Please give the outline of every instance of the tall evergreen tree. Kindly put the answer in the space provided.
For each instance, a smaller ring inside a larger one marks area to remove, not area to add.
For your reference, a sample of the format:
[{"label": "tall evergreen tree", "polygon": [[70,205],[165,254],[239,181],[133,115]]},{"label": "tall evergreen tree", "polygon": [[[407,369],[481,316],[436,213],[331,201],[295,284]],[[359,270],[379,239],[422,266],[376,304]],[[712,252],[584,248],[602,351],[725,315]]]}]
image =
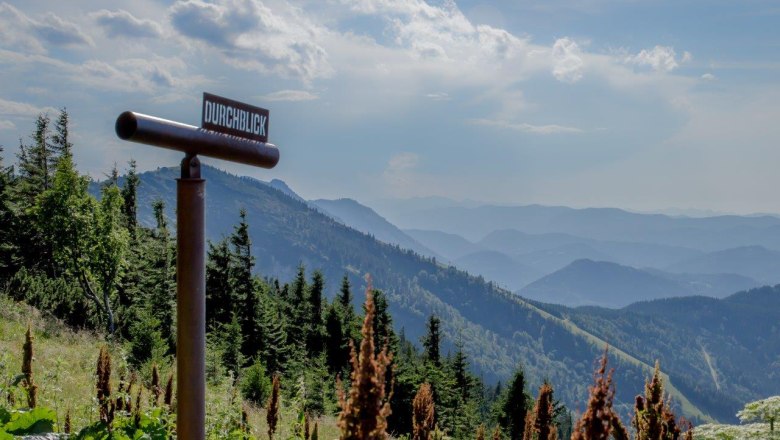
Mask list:
[{"label": "tall evergreen tree", "polygon": [[232,293],[233,310],[238,317],[243,337],[242,352],[247,359],[252,358],[256,355],[259,349],[260,329],[257,318],[260,314],[259,301],[256,293],[255,282],[252,273],[255,260],[251,253],[251,240],[249,236],[249,227],[246,216],[246,210],[242,208],[239,213],[240,221],[230,238],[233,249],[232,260],[230,268],[230,282]]},{"label": "tall evergreen tree", "polygon": [[174,253],[172,240],[167,225],[164,213],[165,206],[163,201],[159,199],[153,202],[153,211],[156,222],[156,227],[154,231],[152,246],[147,256],[150,260],[148,264],[150,276],[146,278],[151,282],[146,288],[149,293],[147,303],[151,310],[153,316],[159,321],[161,334],[166,341],[171,351],[175,346],[175,338],[174,319],[176,303],[175,292],[175,271],[173,257]]},{"label": "tall evergreen tree", "polygon": [[323,306],[324,276],[318,269],[313,275],[308,297],[309,307],[309,334],[307,342],[308,351],[310,356],[316,356],[322,352],[324,348],[324,319]]},{"label": "tall evergreen tree", "polygon": [[336,297],[336,303],[340,306],[344,325],[343,332],[347,338],[352,338],[353,334],[356,338],[358,336],[356,316],[353,305],[353,296],[351,291],[351,287],[348,276],[345,274],[342,279],[340,290]]},{"label": "tall evergreen tree", "polygon": [[471,391],[474,381],[468,371],[467,357],[464,352],[462,342],[457,343],[457,349],[452,361],[452,369],[456,387],[461,399],[464,401],[468,400],[471,396]]},{"label": "tall evergreen tree", "polygon": [[309,334],[309,325],[310,320],[309,305],[307,298],[308,292],[308,288],[305,275],[305,267],[300,264],[294,281],[287,294],[290,320],[288,328],[288,344],[297,349],[304,348]]},{"label": "tall evergreen tree", "polygon": [[140,179],[136,172],[136,163],[134,159],[129,162],[129,169],[123,186],[121,192],[124,202],[122,211],[124,215],[128,230],[132,238],[135,239],[136,235],[137,221],[137,189],[140,183]]},{"label": "tall evergreen tree", "polygon": [[226,323],[230,321],[233,309],[232,298],[232,289],[230,281],[230,268],[232,256],[227,239],[223,239],[215,244],[210,241],[207,259],[206,274],[206,304],[207,322],[209,326],[214,326],[221,323]]},{"label": "tall evergreen tree", "polygon": [[380,350],[387,346],[390,352],[396,353],[398,348],[398,339],[393,330],[392,318],[388,310],[389,306],[386,294],[380,290],[374,290],[375,317],[373,324],[377,350]]},{"label": "tall evergreen tree", "polygon": [[288,345],[288,337],[285,330],[286,326],[286,321],[279,306],[266,303],[262,308],[263,342],[261,349],[261,357],[270,374],[282,371],[284,366],[289,358],[290,352]]},{"label": "tall evergreen tree", "polygon": [[501,409],[499,417],[499,423],[509,434],[510,440],[522,440],[525,429],[525,424],[526,414],[528,409],[527,398],[525,391],[525,381],[523,368],[519,367],[515,372],[511,380],[508,385],[506,395],[501,405]]},{"label": "tall evergreen tree", "polygon": [[14,186],[14,176],[11,168],[6,168],[3,164],[3,147],[0,145],[0,284],[16,272],[17,264],[17,249],[15,237],[16,215],[13,208],[12,197],[12,193]]},{"label": "tall evergreen tree", "polygon": [[429,318],[427,324],[427,332],[422,341],[425,351],[425,355],[427,359],[436,366],[441,366],[440,349],[440,320],[436,315],[432,314]]},{"label": "tall evergreen tree", "polygon": [[73,145],[70,141],[69,130],[69,115],[66,108],[62,108],[56,121],[55,122],[55,126],[54,133],[51,138],[52,142],[52,148],[58,157],[68,156],[72,156],[72,149]]},{"label": "tall evergreen tree", "polygon": [[325,342],[326,360],[330,371],[337,374],[342,372],[347,365],[349,354],[349,346],[347,342],[347,338],[344,334],[343,319],[340,308],[335,301],[327,308],[327,312],[325,318]]}]

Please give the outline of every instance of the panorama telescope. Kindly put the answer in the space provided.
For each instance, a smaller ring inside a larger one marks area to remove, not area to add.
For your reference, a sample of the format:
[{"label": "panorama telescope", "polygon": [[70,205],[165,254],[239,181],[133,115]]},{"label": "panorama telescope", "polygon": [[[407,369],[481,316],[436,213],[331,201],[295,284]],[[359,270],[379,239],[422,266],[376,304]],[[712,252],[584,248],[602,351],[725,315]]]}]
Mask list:
[{"label": "panorama telescope", "polygon": [[115,127],[116,134],[123,140],[145,144],[180,151],[190,155],[200,155],[265,168],[272,168],[278,163],[280,156],[278,148],[273,144],[256,141],[213,131],[186,124],[130,111],[126,111],[118,116]]}]

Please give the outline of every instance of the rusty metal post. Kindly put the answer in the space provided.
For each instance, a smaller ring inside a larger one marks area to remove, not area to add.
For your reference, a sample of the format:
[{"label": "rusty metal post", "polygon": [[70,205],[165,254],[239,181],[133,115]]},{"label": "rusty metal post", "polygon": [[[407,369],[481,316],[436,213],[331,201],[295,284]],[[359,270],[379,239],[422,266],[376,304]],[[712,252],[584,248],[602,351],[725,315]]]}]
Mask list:
[{"label": "rusty metal post", "polygon": [[205,440],[205,351],[206,331],[205,266],[205,181],[200,174],[200,163],[196,155],[188,154],[181,163],[181,176],[177,181],[177,387],[177,438],[187,440]]}]

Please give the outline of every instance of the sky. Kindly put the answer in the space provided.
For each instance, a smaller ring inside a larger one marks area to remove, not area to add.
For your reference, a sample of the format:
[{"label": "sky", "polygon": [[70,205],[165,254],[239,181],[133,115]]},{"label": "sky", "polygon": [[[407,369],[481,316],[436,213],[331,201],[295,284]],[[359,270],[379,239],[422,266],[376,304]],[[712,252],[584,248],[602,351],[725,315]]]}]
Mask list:
[{"label": "sky", "polygon": [[116,163],[121,171],[132,157],[142,171],[178,164],[181,154],[118,140],[113,125],[120,112],[131,110],[195,125],[199,125],[203,91],[270,109],[269,140],[281,149],[280,165],[270,171],[205,158],[202,162],[263,180],[282,179],[306,199],[351,197],[360,200],[438,196],[506,204],[607,206],[646,211],[674,208],[743,213],[780,211],[780,5],[776,1],[508,0],[232,0],[0,1],[0,137],[6,164],[14,158],[20,140],[28,142],[36,115],[66,107],[71,117],[76,162],[81,171],[99,179]]}]

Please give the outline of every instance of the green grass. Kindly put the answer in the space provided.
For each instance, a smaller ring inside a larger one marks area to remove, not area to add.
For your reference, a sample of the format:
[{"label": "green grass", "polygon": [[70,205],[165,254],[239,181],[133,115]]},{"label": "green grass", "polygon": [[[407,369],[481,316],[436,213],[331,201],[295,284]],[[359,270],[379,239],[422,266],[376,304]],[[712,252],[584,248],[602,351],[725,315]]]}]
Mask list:
[{"label": "green grass", "polygon": [[[124,348],[121,344],[107,343],[104,336],[86,331],[74,331],[55,319],[44,315],[36,309],[0,296],[0,387],[6,388],[21,371],[22,359],[22,349],[28,324],[33,329],[34,341],[33,373],[35,382],[38,386],[38,406],[48,407],[56,411],[60,427],[63,423],[66,412],[70,410],[74,431],[98,420],[97,407],[95,403],[95,369],[100,346],[108,344],[112,357],[112,390],[116,393],[120,373],[129,378]],[[229,380],[226,378],[218,383],[209,385],[207,391],[207,425],[215,427],[240,418],[241,402]],[[251,433],[258,439],[267,439],[266,413],[264,409],[246,403]],[[274,439],[285,440],[293,437],[293,428],[297,413],[281,401],[282,419],[279,423]],[[328,440],[340,437],[334,416],[325,416],[319,419],[319,438]],[[166,378],[171,366],[162,366],[161,377]],[[17,404],[24,405],[24,395],[17,391]],[[148,387],[149,383],[143,380],[147,373],[139,374],[144,385]]]}]

